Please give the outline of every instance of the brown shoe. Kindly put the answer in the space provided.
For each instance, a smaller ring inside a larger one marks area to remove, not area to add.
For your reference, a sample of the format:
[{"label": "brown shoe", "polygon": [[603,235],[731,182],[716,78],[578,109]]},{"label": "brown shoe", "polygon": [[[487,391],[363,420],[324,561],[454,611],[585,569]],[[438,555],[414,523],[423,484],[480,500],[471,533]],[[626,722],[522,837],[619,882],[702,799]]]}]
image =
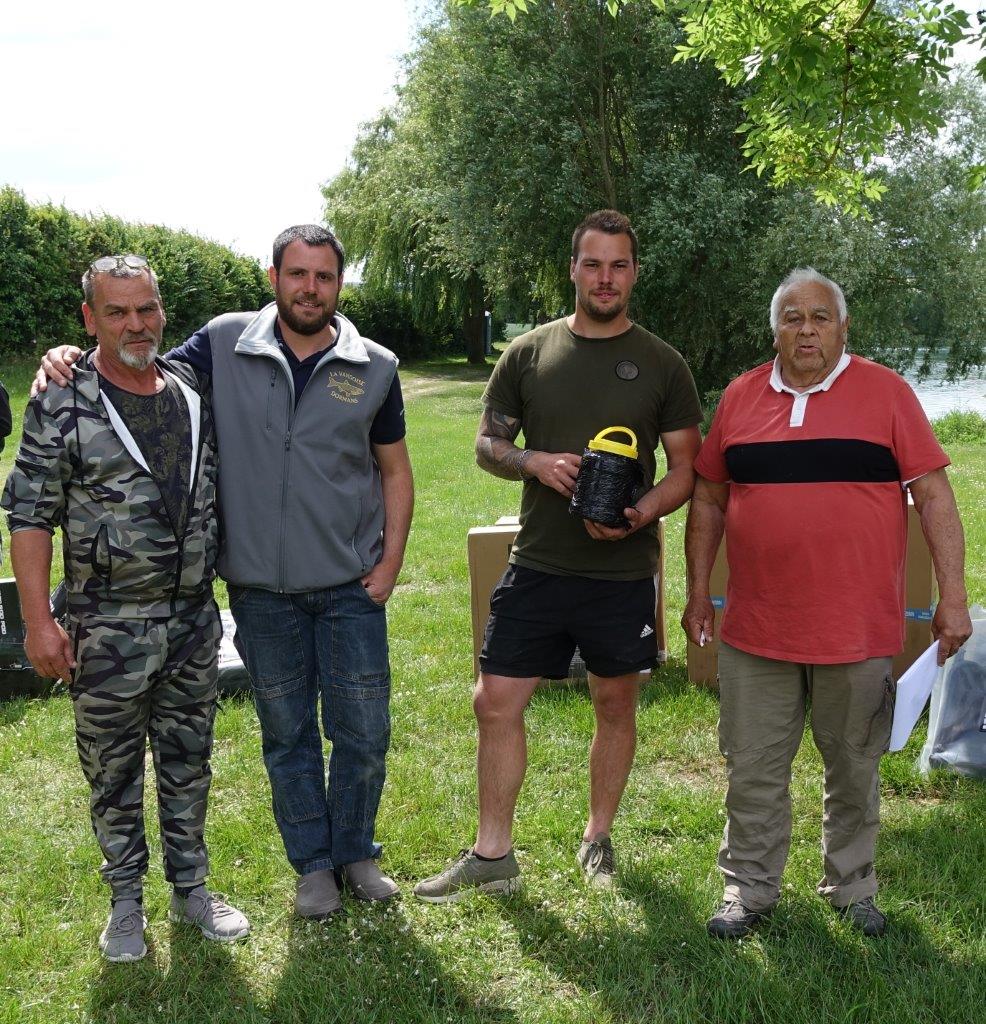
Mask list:
[{"label": "brown shoe", "polygon": [[349,892],[358,899],[365,901],[384,901],[399,895],[399,889],[396,883],[382,872],[374,859],[367,859],[344,865],[341,870],[343,881]]}]

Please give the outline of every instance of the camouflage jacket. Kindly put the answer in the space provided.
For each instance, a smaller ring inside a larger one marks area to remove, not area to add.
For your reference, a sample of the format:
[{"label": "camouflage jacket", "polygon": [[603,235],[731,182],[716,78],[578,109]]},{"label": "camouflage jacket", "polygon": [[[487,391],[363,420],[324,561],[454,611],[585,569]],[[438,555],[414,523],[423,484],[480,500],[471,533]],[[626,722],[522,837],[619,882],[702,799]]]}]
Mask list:
[{"label": "camouflage jacket", "polygon": [[184,532],[178,537],[168,515],[164,498],[132,436],[99,385],[89,351],[77,365],[72,386],[51,388],[30,401],[24,414],[23,435],[0,505],[8,514],[9,531],[61,528],[68,607],[73,614],[131,618],[171,617],[209,597],[219,543],[216,507],[217,456],[215,431],[208,391],[190,367],[158,361],[158,369],[177,381],[190,413],[193,450],[190,486],[192,494]]}]

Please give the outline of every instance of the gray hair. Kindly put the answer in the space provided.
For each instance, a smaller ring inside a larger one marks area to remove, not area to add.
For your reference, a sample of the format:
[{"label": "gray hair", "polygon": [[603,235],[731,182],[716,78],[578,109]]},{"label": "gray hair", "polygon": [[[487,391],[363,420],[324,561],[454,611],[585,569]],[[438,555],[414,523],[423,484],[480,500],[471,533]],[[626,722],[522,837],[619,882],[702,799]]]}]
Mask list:
[{"label": "gray hair", "polygon": [[95,272],[90,268],[86,270],[82,277],[82,288],[86,305],[92,306],[94,299],[94,293],[95,277],[100,273],[117,278],[136,278],[145,273],[149,276],[156,298],[163,311],[163,303],[156,274],[150,266],[135,268],[128,267],[124,264],[120,264],[111,270],[102,272]]},{"label": "gray hair", "polygon": [[846,321],[848,314],[846,302],[842,288],[834,281],[820,273],[811,267],[798,267],[791,271],[778,286],[772,298],[770,305],[770,323],[772,331],[776,335],[780,323],[781,301],[784,292],[793,285],[804,283],[815,283],[824,285],[830,288],[836,297],[836,305],[840,324]]}]

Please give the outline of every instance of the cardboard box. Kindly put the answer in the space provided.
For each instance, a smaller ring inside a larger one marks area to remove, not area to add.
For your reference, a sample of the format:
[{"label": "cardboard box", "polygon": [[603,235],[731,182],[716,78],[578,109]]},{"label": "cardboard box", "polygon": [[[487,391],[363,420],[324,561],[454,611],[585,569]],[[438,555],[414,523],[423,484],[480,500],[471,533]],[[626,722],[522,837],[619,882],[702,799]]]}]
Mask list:
[{"label": "cardboard box", "polygon": [[[519,530],[519,521],[517,516],[503,516],[492,526],[471,528],[467,536],[467,552],[470,577],[474,675],[478,676],[480,654],[490,609],[490,599],[493,590],[506,569],[513,543]],[[667,660],[667,635],[664,593],[664,523],[662,518],[657,526],[660,545],[659,571],[657,580],[656,626],[659,664]],[[577,651],[571,666],[571,678],[585,678],[585,667]]]},{"label": "cardboard box", "polygon": [[[937,597],[936,583],[930,551],[921,529],[919,516],[913,505],[909,503],[907,515],[907,541],[905,597],[905,643],[903,651],[893,659],[893,674],[897,679],[931,643],[931,622]],[[718,640],[713,640],[701,648],[688,641],[687,646],[687,668],[689,681],[717,689],[717,666]],[[724,541],[719,550],[710,579],[710,591],[716,611],[717,627],[724,607],[728,571],[725,552],[726,546]]]},{"label": "cardboard box", "polygon": [[493,526],[471,528],[467,535],[467,550],[470,581],[473,649],[474,678],[479,676],[479,658],[490,610],[490,600],[492,592],[507,566],[513,543],[520,528],[516,522],[504,524],[502,520]]},{"label": "cardboard box", "polygon": [[[688,679],[694,683],[717,688],[718,640],[710,640],[702,647],[686,641],[686,662]],[[710,577],[710,594],[716,613],[716,629],[721,621],[721,616],[725,603],[726,584],[728,576],[725,538],[718,550]]]}]

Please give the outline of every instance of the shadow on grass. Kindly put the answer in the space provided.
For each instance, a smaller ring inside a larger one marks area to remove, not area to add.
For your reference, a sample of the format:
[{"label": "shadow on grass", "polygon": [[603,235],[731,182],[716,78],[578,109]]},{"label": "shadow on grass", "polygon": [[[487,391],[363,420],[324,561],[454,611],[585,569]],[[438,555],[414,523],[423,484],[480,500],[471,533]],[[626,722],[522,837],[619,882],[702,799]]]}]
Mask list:
[{"label": "shadow on grass", "polygon": [[157,965],[157,951],[150,941],[147,958],[136,964],[104,964],[90,991],[90,1019],[105,1024],[135,1024],[153,1020],[190,1024],[235,1022],[242,1024],[269,1020],[269,1015],[256,1003],[246,976],[236,964],[232,949],[226,945],[206,940],[192,927],[172,925],[169,937],[170,961],[166,971]]},{"label": "shadow on grass", "polygon": [[389,906],[349,904],[349,913],[316,925],[293,919],[290,929],[288,956],[269,1009],[271,1020],[290,1022],[353,1022],[377,1024],[454,1021],[458,1024],[516,1024],[515,1012],[490,1001],[479,1001],[443,966],[437,950],[417,940],[399,902]]},{"label": "shadow on grass", "polygon": [[[980,1020],[981,1002],[977,996],[986,977],[982,959],[950,956],[916,915],[902,915],[884,940],[866,940],[835,915],[826,903],[812,894],[786,895],[771,920],[744,942],[725,942],[709,938],[691,899],[675,885],[639,868],[624,871],[619,895],[601,894],[592,903],[585,926],[578,929],[525,894],[503,902],[503,914],[512,922],[526,956],[541,963],[545,971],[597,1003],[599,1017],[624,1024],[638,1024],[641,1020],[733,1022],[764,1022],[873,1021]],[[636,903],[644,920],[630,925],[620,916],[605,913],[609,898]]]},{"label": "shadow on grass", "polygon": [[[858,934],[812,891],[786,887],[773,917],[751,938],[740,943],[715,941],[705,934],[704,919],[713,907],[696,908],[694,892],[673,873],[673,858],[660,868],[634,863],[623,868],[619,893],[592,896],[587,914],[557,914],[526,893],[503,903],[503,916],[510,920],[527,957],[598,1005],[599,1016],[626,1024],[642,1020],[740,1022],[895,1021],[982,1021],[981,991],[986,984],[986,896],[980,868],[986,860],[986,785],[956,785],[950,801],[921,809],[908,806],[905,821],[884,824],[879,851],[883,898],[890,908],[890,928],[884,939],[870,940]],[[623,912],[609,913],[611,899],[623,903]]]}]

